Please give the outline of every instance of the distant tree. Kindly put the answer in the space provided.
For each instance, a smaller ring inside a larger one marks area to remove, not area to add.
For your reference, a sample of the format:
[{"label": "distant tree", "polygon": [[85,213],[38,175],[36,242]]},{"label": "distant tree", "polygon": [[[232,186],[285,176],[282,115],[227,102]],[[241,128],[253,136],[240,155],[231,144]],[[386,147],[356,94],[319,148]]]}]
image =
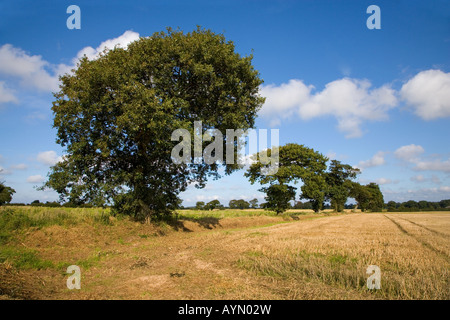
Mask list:
[{"label": "distant tree", "polygon": [[196,206],[195,206],[197,210],[204,210],[205,204],[203,201],[198,201],[197,203],[196,201]]},{"label": "distant tree", "polygon": [[352,182],[352,187],[350,191],[350,197],[354,198],[357,202],[359,208],[363,213],[367,210],[369,206],[369,202],[372,195],[370,191],[367,188],[367,187],[356,182]]},{"label": "distant tree", "polygon": [[342,212],[349,196],[350,192],[352,186],[351,181],[356,178],[360,171],[360,170],[351,166],[346,164],[342,164],[341,162],[336,160],[332,160],[329,167],[328,172],[324,173],[327,186],[325,196],[325,200],[329,200],[332,208],[337,212]]},{"label": "distant tree", "polygon": [[312,209],[312,205],[311,202],[308,201],[304,202],[299,201],[295,202],[295,203],[293,207],[295,209]]},{"label": "distant tree", "polygon": [[[272,152],[278,152],[279,159],[278,164],[278,170],[275,174],[269,175],[263,174],[269,165],[261,163],[259,156],[254,156],[254,162],[245,174],[252,184],[256,182],[263,184],[269,184],[269,187],[263,187],[260,191],[266,192],[266,196],[271,200],[266,203],[266,208],[278,212],[282,212],[287,209],[286,204],[291,200],[292,190],[295,194],[296,187],[288,187],[289,183],[295,183],[302,181],[310,186],[302,186],[302,198],[320,202],[320,205],[316,206],[318,209],[322,205],[324,196],[324,190],[320,190],[321,194],[318,199],[318,192],[313,192],[315,187],[321,187],[321,183],[317,184],[317,179],[324,179],[315,177],[321,177],[326,168],[327,158],[313,149],[294,143],[290,143],[273,150],[268,148],[267,152],[268,156],[272,156]],[[276,184],[278,187],[271,187]],[[281,201],[282,196],[286,197]],[[267,191],[271,193],[269,197]]]},{"label": "distant tree", "polygon": [[251,208],[258,208],[258,199],[255,198],[249,201]]},{"label": "distant tree", "polygon": [[[423,200],[419,201],[409,200],[401,203],[397,203],[393,201],[389,201],[386,206],[389,211],[408,212],[419,211],[425,211],[430,210],[430,211],[450,209],[450,200],[442,200],[438,202],[432,202]],[[444,205],[449,204],[447,208]]]},{"label": "distant tree", "polygon": [[372,211],[373,212],[377,211],[381,212],[383,210],[384,202],[384,198],[378,184],[374,183],[370,183],[366,186],[371,194],[371,197],[369,203],[368,209]]},{"label": "distant tree", "polygon": [[272,184],[268,187],[263,187],[261,190],[267,194],[265,198],[266,202],[266,209],[274,210],[278,214],[279,214],[285,211],[291,207],[290,201],[295,199],[296,192],[294,187],[282,184]]},{"label": "distant tree", "polygon": [[403,203],[403,206],[407,208],[412,209],[418,210],[419,206],[419,205],[416,201],[412,200],[410,200],[408,201]]},{"label": "distant tree", "polygon": [[229,203],[229,208],[232,209],[247,209],[250,207],[250,203],[242,199],[238,199],[240,200],[231,200]]},{"label": "distant tree", "polygon": [[12,188],[4,185],[4,183],[0,183],[0,206],[11,202],[12,198],[12,196],[15,192],[16,191]]},{"label": "distant tree", "polygon": [[[252,56],[242,56],[236,52],[234,44],[222,35],[200,28],[189,33],[171,30],[155,33],[149,37],[143,37],[128,45],[127,49],[117,47],[108,51],[97,59],[82,58],[73,74],[66,74],[61,77],[60,91],[56,93],[52,109],[54,113],[54,127],[57,131],[57,142],[67,149],[63,160],[52,167],[48,180],[43,187],[55,189],[63,200],[101,205],[112,201],[116,211],[144,218],[148,221],[172,213],[178,206],[178,195],[192,183],[199,187],[204,187],[208,177],[219,178],[219,162],[209,163],[194,161],[196,156],[185,155],[191,163],[175,163],[171,151],[182,142],[172,141],[171,136],[176,129],[185,129],[191,138],[195,133],[194,121],[202,121],[203,130],[216,129],[224,133],[228,129],[248,129],[254,127],[257,114],[265,100],[258,93],[263,82],[258,72],[252,65]],[[242,167],[224,154],[224,174],[230,174]],[[211,143],[203,141],[202,149]],[[224,135],[221,145],[227,142]],[[232,155],[236,160],[237,149]],[[238,141],[232,141],[234,147]]]},{"label": "distant tree", "polygon": [[450,199],[446,199],[448,200],[441,200],[439,203],[440,208],[450,208]]},{"label": "distant tree", "polygon": [[221,205],[219,201],[220,200],[213,200],[209,202],[204,206],[205,211],[206,210],[213,210],[219,208]]},{"label": "distant tree", "polygon": [[396,202],[394,201],[389,201],[386,206],[388,211],[395,211],[397,208],[398,207]]},{"label": "distant tree", "polygon": [[374,212],[378,211],[382,211],[384,204],[384,199],[378,184],[374,183],[370,183],[367,185],[362,185],[353,181],[350,196],[355,199],[358,203],[358,205],[362,212],[369,210]]},{"label": "distant tree", "polygon": [[47,207],[59,207],[61,206],[60,203],[59,203],[55,201],[51,202],[47,201],[44,206]]}]

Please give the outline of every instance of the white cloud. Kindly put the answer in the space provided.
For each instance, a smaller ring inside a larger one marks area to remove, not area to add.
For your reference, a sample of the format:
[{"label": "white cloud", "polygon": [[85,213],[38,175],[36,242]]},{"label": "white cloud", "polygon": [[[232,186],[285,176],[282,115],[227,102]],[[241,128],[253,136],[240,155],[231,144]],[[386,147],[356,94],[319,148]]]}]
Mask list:
[{"label": "white cloud", "polygon": [[366,80],[361,80],[348,78],[344,78],[328,83],[322,91],[315,93],[311,93],[314,87],[305,85],[302,80],[292,80],[279,86],[270,85],[261,87],[261,95],[266,97],[266,102],[260,112],[261,117],[270,118],[271,121],[290,117],[296,112],[302,120],[306,120],[329,115],[334,116],[338,122],[338,129],[346,134],[348,138],[360,137],[363,133],[361,127],[365,121],[378,121],[388,119],[387,111],[396,106],[397,102],[395,91],[387,85],[377,88],[371,89],[371,83]]},{"label": "white cloud", "polygon": [[45,181],[45,178],[43,176],[39,175],[32,175],[34,176],[30,176],[25,180],[29,183],[41,183]]},{"label": "white cloud", "polygon": [[[42,91],[51,92],[59,91],[59,76],[69,72],[76,67],[77,61],[85,55],[91,60],[99,57],[100,53],[107,49],[112,49],[116,47],[126,48],[132,42],[139,39],[139,34],[132,31],[125,31],[121,36],[104,41],[95,49],[91,47],[86,47],[80,50],[72,61],[72,65],[61,64],[57,65],[52,64],[45,60],[39,55],[33,55],[29,54],[20,48],[17,48],[10,44],[5,44],[0,47],[0,76],[7,77],[8,81],[18,79],[21,86]],[[10,89],[12,83],[8,83],[8,87],[5,86],[5,81],[0,81],[0,104],[11,102],[19,102],[12,89]]]},{"label": "white cloud", "polygon": [[37,55],[29,55],[24,51],[22,49],[13,47],[11,44],[4,44],[0,49],[0,74],[7,76],[15,77],[20,79],[22,85],[44,91],[56,91],[58,87],[58,81],[57,77],[50,75],[46,68],[50,68],[50,64],[47,61],[43,60],[41,56]]},{"label": "white cloud", "polygon": [[420,161],[420,160],[415,162],[415,166],[413,169],[417,171],[437,171],[446,172],[450,173],[450,159],[443,161],[439,160],[427,161]]},{"label": "white cloud", "polygon": [[37,157],[37,161],[38,161],[46,165],[48,165],[52,166],[61,161],[62,159],[62,157],[61,156],[57,156],[57,153],[54,151],[46,151],[44,152],[40,152]]},{"label": "white cloud", "polygon": [[0,81],[0,105],[4,103],[17,103],[18,101],[13,92],[11,89],[5,87],[5,85],[4,81]]},{"label": "white cloud", "polygon": [[383,189],[384,198],[386,202],[393,200],[393,201],[402,202],[410,200],[421,201],[419,200],[434,201],[439,201],[443,199],[450,199],[450,186],[440,186],[442,187],[427,188],[403,190],[397,190]]},{"label": "white cloud", "polygon": [[0,167],[0,175],[8,175],[12,173],[11,171],[1,166]]},{"label": "white cloud", "polygon": [[450,73],[445,73],[440,70],[428,70],[419,73],[403,85],[400,91],[396,91],[386,84],[377,88],[372,88],[369,81],[345,77],[328,83],[322,91],[313,92],[314,86],[305,84],[302,80],[293,79],[278,86],[274,85],[261,86],[261,95],[266,97],[266,102],[260,112],[260,116],[269,120],[271,125],[280,125],[281,120],[292,117],[296,112],[302,120],[308,120],[324,116],[332,116],[336,118],[338,129],[346,134],[347,138],[359,137],[363,135],[363,124],[368,121],[380,121],[388,119],[388,111],[398,105],[398,95],[407,103],[418,116],[426,120],[446,117],[450,117]]},{"label": "white cloud", "polygon": [[220,200],[218,199],[222,198],[217,195],[199,195],[195,196],[195,201],[201,201],[208,202],[214,200]]},{"label": "white cloud", "polygon": [[427,70],[419,73],[402,86],[400,92],[401,96],[414,111],[416,115],[420,116],[423,120],[430,120],[438,118],[449,117],[450,115],[450,73],[445,73],[440,70]]},{"label": "white cloud", "polygon": [[417,161],[417,156],[418,156],[423,153],[424,153],[424,151],[423,147],[419,145],[412,144],[410,145],[403,146],[397,149],[394,153],[395,157],[402,160],[412,162]]},{"label": "white cloud", "polygon": [[380,179],[376,179],[375,182],[380,185],[395,183],[391,180],[393,179],[385,178],[378,178]]},{"label": "white cloud", "polygon": [[[414,164],[413,170],[418,171],[431,171],[450,172],[450,158],[446,160],[437,159],[433,160],[424,160],[419,157],[425,151],[422,146],[418,145],[410,144],[412,145],[403,146],[397,149],[394,154],[397,158],[405,161]],[[418,181],[423,176],[417,176],[412,178],[414,181]],[[437,181],[436,177],[434,180]]]},{"label": "white cloud", "polygon": [[10,168],[14,170],[25,170],[27,169],[27,165],[23,164],[19,164],[15,165],[11,165]]},{"label": "white cloud", "polygon": [[440,184],[442,183],[441,179],[437,176],[436,175],[432,175],[431,178],[427,178],[424,176],[420,174],[418,175],[416,175],[410,178],[410,180],[414,182],[421,183],[425,182],[430,181],[435,184]]},{"label": "white cloud", "polygon": [[364,169],[372,167],[380,166],[386,163],[384,158],[385,152],[379,151],[370,159],[368,160],[359,162],[357,166],[355,167],[362,169]]},{"label": "white cloud", "polygon": [[121,36],[111,39],[104,41],[95,49],[89,46],[82,49],[78,53],[76,58],[79,59],[86,55],[89,60],[93,60],[98,58],[100,54],[106,49],[110,50],[116,47],[121,48],[127,48],[130,43],[135,41],[139,39],[139,33],[128,30],[124,32]]},{"label": "white cloud", "polygon": [[262,117],[271,118],[271,125],[277,125],[280,123],[280,119],[284,119],[292,116],[295,112],[299,105],[306,103],[310,98],[310,93],[314,86],[307,86],[301,80],[293,79],[286,83],[284,83],[279,86],[271,84],[272,85],[261,86],[261,95],[267,99],[259,113]]}]

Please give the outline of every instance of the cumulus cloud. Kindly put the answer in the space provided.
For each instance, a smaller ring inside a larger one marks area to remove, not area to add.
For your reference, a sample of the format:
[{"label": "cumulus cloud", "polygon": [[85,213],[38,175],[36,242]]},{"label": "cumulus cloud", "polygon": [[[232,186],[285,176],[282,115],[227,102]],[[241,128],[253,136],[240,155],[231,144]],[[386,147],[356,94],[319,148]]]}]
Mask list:
[{"label": "cumulus cloud", "polygon": [[450,73],[432,69],[420,72],[404,84],[398,92],[386,84],[374,89],[369,81],[345,77],[328,83],[322,91],[315,91],[314,86],[305,84],[302,80],[294,79],[277,86],[272,84],[261,86],[261,95],[266,97],[266,102],[260,112],[260,116],[269,120],[271,125],[279,125],[283,119],[290,118],[296,114],[303,120],[309,120],[324,116],[334,116],[337,121],[337,128],[349,138],[359,137],[363,135],[363,124],[368,121],[380,121],[388,119],[388,111],[397,106],[400,100],[405,102],[415,114],[426,120],[446,117],[450,117]]},{"label": "cumulus cloud", "polygon": [[449,117],[450,115],[450,73],[445,73],[440,70],[427,70],[419,73],[403,85],[400,91],[400,94],[403,100],[411,107],[415,114],[425,120],[430,120],[438,118]]},{"label": "cumulus cloud", "polygon": [[[434,159],[430,160],[424,159],[420,157],[425,151],[423,147],[419,145],[411,144],[412,145],[403,146],[397,149],[394,154],[397,158],[410,163],[414,165],[413,170],[418,171],[434,171],[450,173],[450,159]],[[417,180],[424,176],[419,175],[412,178],[414,181],[421,182]],[[433,180],[437,181],[436,179]]]},{"label": "cumulus cloud", "polygon": [[57,153],[54,151],[43,151],[45,152],[40,152],[37,157],[37,161],[41,162],[43,164],[52,166],[61,161],[62,159],[62,157],[61,156],[57,156]]},{"label": "cumulus cloud", "polygon": [[412,144],[410,145],[403,146],[397,149],[394,153],[395,157],[402,160],[412,162],[416,161],[418,156],[423,153],[424,153],[424,149],[423,147],[419,145]]},{"label": "cumulus cloud", "polygon": [[41,175],[34,175],[30,176],[25,180],[29,183],[41,183],[45,181],[45,178]]},{"label": "cumulus cloud", "polygon": [[385,152],[379,151],[370,159],[368,160],[359,162],[357,166],[355,166],[361,169],[364,169],[372,167],[380,166],[384,164],[385,164],[385,160],[384,155],[385,157]]},{"label": "cumulus cloud", "polygon": [[139,33],[128,30],[124,32],[121,36],[111,39],[102,42],[98,47],[94,49],[93,47],[89,46],[82,49],[77,53],[76,59],[81,59],[85,55],[90,60],[97,59],[100,55],[105,49],[110,50],[116,47],[121,48],[127,48],[129,44],[139,39]]},{"label": "cumulus cloud", "polygon": [[388,119],[387,111],[397,105],[396,92],[387,85],[377,88],[372,88],[369,81],[348,78],[344,78],[328,83],[322,91],[313,93],[314,86],[304,84],[302,80],[292,80],[279,86],[270,85],[261,87],[261,94],[266,97],[266,102],[260,112],[261,117],[271,118],[271,121],[289,117],[296,113],[302,120],[308,120],[324,116],[334,116],[337,120],[339,130],[345,133],[348,138],[360,137],[363,133],[361,127],[365,121],[378,121]]},{"label": "cumulus cloud", "polygon": [[20,79],[22,85],[44,91],[55,91],[58,87],[58,78],[48,72],[50,65],[47,61],[43,60],[41,56],[37,55],[30,55],[21,49],[13,47],[11,44],[4,44],[0,49],[0,75],[9,76]]},{"label": "cumulus cloud", "polygon": [[299,106],[307,102],[311,98],[310,93],[314,86],[307,86],[301,80],[293,79],[286,83],[284,83],[278,86],[272,84],[261,87],[261,95],[267,98],[260,112],[261,117],[271,118],[271,127],[279,124],[281,119],[289,118],[294,114]]},{"label": "cumulus cloud", "polygon": [[[104,41],[95,49],[89,46],[81,49],[73,59],[71,65],[64,64],[54,65],[45,60],[39,55],[33,55],[26,52],[22,49],[9,44],[5,44],[0,47],[0,76],[5,77],[9,80],[18,80],[21,86],[46,92],[54,92],[58,90],[59,86],[59,76],[69,72],[76,67],[77,61],[85,55],[91,60],[98,58],[101,52],[107,49],[112,49],[115,47],[125,48],[132,42],[139,39],[139,34],[132,31],[125,31],[121,36]],[[17,98],[9,88],[10,84],[8,82],[8,89],[5,85],[5,81],[0,81],[0,103],[17,102]]]}]

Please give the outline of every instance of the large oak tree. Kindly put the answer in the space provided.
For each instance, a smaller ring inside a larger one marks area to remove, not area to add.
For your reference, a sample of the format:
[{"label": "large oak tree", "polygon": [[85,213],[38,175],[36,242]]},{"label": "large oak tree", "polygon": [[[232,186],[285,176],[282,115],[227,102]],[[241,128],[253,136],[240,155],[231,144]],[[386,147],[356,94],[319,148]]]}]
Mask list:
[{"label": "large oak tree", "polygon": [[[177,195],[191,183],[202,188],[208,177],[218,178],[218,163],[175,163],[171,157],[172,148],[179,142],[171,142],[171,133],[176,129],[186,129],[194,136],[194,121],[201,121],[205,130],[214,128],[223,132],[227,129],[253,129],[256,115],[265,100],[257,94],[262,81],[252,65],[252,56],[243,57],[236,53],[234,45],[222,35],[198,28],[197,30],[186,34],[180,31],[159,32],[130,44],[127,49],[116,48],[107,52],[95,60],[82,59],[73,74],[62,75],[60,89],[53,104],[54,126],[57,130],[57,142],[67,149],[63,160],[50,169],[49,179],[44,186],[55,189],[63,199],[75,203],[90,203],[98,205],[114,202],[116,208],[123,212],[148,217],[160,216],[171,212],[180,202]],[[239,168],[239,164],[225,164],[225,171],[227,175]]]}]

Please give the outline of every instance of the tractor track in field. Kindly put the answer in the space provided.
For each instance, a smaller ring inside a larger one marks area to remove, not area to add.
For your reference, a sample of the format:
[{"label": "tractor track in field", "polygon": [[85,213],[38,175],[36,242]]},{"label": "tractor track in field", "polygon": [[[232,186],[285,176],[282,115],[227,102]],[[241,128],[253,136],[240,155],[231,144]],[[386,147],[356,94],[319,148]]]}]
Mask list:
[{"label": "tractor track in field", "polygon": [[[412,238],[421,244],[421,245],[445,259],[446,261],[450,263],[450,256],[445,252],[435,247],[429,243],[421,239],[405,229],[399,222],[395,221],[395,219],[386,215],[382,215],[389,220],[404,234]],[[428,228],[418,225],[420,227],[430,232],[435,233],[432,230],[428,230]],[[415,225],[417,225],[406,219],[402,219]]]},{"label": "tractor track in field", "polygon": [[400,219],[409,222],[430,232],[445,238],[450,238],[450,235],[448,234],[442,233],[438,231],[431,229],[421,224],[411,221],[411,220],[400,217],[398,218]]}]

